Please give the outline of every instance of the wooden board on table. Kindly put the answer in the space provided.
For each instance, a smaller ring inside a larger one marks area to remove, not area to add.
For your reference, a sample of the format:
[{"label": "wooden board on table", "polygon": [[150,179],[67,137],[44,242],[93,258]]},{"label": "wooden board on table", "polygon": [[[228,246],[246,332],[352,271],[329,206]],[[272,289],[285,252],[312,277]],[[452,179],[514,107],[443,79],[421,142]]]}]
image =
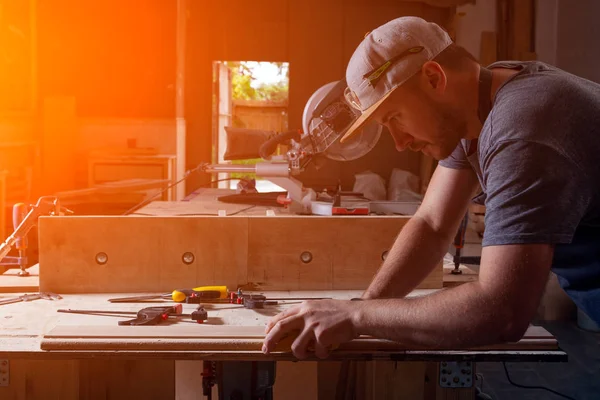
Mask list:
[{"label": "wooden board on table", "polygon": [[[98,216],[92,217],[40,217],[40,290],[61,293],[113,293],[169,291],[176,287],[190,287],[204,285],[225,285],[232,289],[249,284],[256,289],[275,290],[365,289],[400,231],[410,218],[401,216],[387,217],[374,216],[358,217],[285,216],[274,217],[247,216],[219,217],[207,216],[199,217]],[[442,288],[442,263],[418,286],[418,289]],[[193,253],[195,260],[187,266],[182,259],[185,252]],[[97,256],[104,253],[108,260],[104,265],[97,262]]]},{"label": "wooden board on table", "polygon": [[[364,289],[372,279],[401,229],[408,221],[409,217],[389,217],[371,216],[362,218],[337,216],[333,217],[292,218],[253,218],[249,220],[248,279],[263,288],[272,290],[357,289]],[[417,288],[421,289],[442,288],[442,269],[440,264]]]},{"label": "wooden board on table", "polygon": [[461,264],[460,267],[461,274],[454,274],[451,272],[455,269],[453,264],[445,264],[443,268],[443,287],[451,287],[460,285],[464,283],[473,282],[478,281],[478,273],[474,271],[466,266]]},{"label": "wooden board on table", "polygon": [[[112,326],[59,325],[44,335],[41,344],[42,350],[93,350],[154,351],[260,351],[265,335],[263,326],[209,325],[180,325],[147,327],[143,326]],[[485,346],[485,350],[548,350],[557,349],[557,341],[551,334],[541,327],[531,326],[519,342]],[[408,350],[427,350],[425,349],[370,337],[362,337],[343,344],[335,351],[386,352],[394,352]],[[289,352],[292,338],[280,342],[276,351]]]},{"label": "wooden board on table", "polygon": [[133,213],[135,215],[160,216],[217,216],[220,212],[224,212],[226,216],[236,215],[246,211],[259,213],[265,216],[267,208],[254,206],[247,204],[236,204],[220,202],[174,201],[155,201]]},{"label": "wooden board on table", "polygon": [[[40,262],[40,290],[58,293],[154,292],[170,291],[177,287],[184,288],[205,285],[225,285],[236,288],[239,282],[246,282],[247,219],[231,217],[188,218],[182,217],[42,217],[39,222]],[[189,264],[185,264],[182,256],[186,253],[192,253],[195,259]],[[99,253],[104,253],[107,258],[106,264],[99,264],[96,260]]]},{"label": "wooden board on table", "polygon": [[0,275],[0,293],[12,293],[35,292],[39,292],[39,265],[35,265],[27,269],[30,275],[26,276],[19,276],[18,274],[20,270],[19,268],[12,268]]}]

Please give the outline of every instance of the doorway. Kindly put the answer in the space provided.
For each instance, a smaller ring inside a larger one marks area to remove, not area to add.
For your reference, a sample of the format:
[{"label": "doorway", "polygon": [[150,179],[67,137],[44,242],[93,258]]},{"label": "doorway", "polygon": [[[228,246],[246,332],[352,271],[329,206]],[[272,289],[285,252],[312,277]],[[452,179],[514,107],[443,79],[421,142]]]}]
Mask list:
[{"label": "doorway", "polygon": [[[231,61],[215,61],[213,65],[213,163],[252,164],[263,161],[259,158],[234,159],[226,160],[228,138],[226,127],[245,129],[250,134],[254,131],[284,132],[288,130],[289,72],[289,64],[285,62]],[[256,179],[256,189],[260,192],[282,191],[283,189],[267,180],[248,173],[218,173],[218,188],[236,189],[241,178]]]}]

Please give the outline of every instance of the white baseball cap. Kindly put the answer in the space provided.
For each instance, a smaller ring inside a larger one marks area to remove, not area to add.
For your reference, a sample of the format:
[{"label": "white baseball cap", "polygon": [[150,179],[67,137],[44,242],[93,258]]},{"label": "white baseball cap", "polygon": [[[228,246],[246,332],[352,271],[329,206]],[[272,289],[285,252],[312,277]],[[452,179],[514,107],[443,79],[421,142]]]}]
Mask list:
[{"label": "white baseball cap", "polygon": [[359,117],[346,132],[340,141],[343,142],[359,131],[373,113],[394,90],[409,79],[420,70],[424,63],[434,58],[452,43],[451,38],[440,26],[417,17],[400,17],[385,24],[368,33],[355,51],[349,62],[346,73],[347,88],[345,92],[346,100],[361,113]]}]

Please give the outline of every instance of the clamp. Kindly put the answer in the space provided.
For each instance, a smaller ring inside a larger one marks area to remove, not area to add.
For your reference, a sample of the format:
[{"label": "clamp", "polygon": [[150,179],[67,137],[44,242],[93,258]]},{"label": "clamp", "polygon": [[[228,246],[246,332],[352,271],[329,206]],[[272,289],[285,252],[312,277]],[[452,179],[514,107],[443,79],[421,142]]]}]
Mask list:
[{"label": "clamp", "polygon": [[207,311],[201,305],[194,311],[190,314],[182,314],[182,304],[178,304],[171,306],[157,306],[144,308],[136,312],[107,310],[86,310],[60,309],[56,312],[103,316],[114,316],[121,317],[124,315],[135,315],[135,318],[124,321],[119,321],[117,325],[132,325],[136,326],[143,325],[157,325],[171,317],[189,317],[198,323],[202,323],[208,319]]},{"label": "clamp", "polygon": [[[62,212],[71,213],[73,212],[60,206],[58,198],[53,196],[43,196],[38,199],[37,204],[33,205],[28,213],[25,204],[21,203],[15,204],[13,208],[13,223],[14,231],[0,246],[0,264],[11,268],[16,265],[20,267],[19,276],[28,276],[30,272],[26,271],[27,259],[26,255],[27,241],[27,234],[37,223],[38,217],[42,215],[60,215]],[[6,257],[14,246],[19,252],[19,257]]]}]

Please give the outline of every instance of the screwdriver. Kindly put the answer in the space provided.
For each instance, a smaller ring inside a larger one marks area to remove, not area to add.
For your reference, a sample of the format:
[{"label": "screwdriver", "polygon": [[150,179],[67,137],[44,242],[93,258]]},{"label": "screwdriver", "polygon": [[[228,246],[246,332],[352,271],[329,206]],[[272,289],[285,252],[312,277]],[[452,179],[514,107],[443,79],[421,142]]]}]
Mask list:
[{"label": "screwdriver", "polygon": [[226,286],[202,286],[189,289],[178,289],[174,290],[170,293],[138,296],[118,298],[109,299],[108,302],[132,302],[144,300],[161,299],[166,299],[181,303],[183,302],[192,303],[198,303],[203,300],[224,299],[228,297],[228,291]]}]

